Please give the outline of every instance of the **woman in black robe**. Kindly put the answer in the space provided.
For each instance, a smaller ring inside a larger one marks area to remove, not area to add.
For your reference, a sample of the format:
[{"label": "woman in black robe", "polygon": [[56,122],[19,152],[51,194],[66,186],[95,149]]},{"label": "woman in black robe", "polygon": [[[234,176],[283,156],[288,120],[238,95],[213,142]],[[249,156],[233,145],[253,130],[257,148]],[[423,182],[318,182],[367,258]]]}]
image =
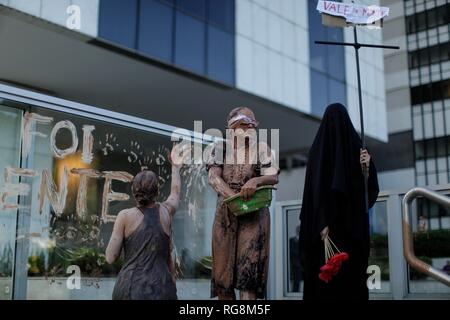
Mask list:
[{"label": "woman in black robe", "polygon": [[[362,149],[361,139],[354,128],[346,109],[342,104],[333,104],[327,107],[317,134],[309,153],[301,213],[300,254],[304,271],[304,299],[351,299],[368,300],[368,289],[366,285],[368,260],[370,247],[369,223],[364,188],[363,166],[369,166],[368,190],[368,208],[373,207],[379,192],[376,169],[367,151]],[[335,277],[327,283],[319,279],[320,267],[325,264],[324,244],[323,240],[327,234],[341,252],[348,252],[349,260],[343,262],[341,269]]]}]

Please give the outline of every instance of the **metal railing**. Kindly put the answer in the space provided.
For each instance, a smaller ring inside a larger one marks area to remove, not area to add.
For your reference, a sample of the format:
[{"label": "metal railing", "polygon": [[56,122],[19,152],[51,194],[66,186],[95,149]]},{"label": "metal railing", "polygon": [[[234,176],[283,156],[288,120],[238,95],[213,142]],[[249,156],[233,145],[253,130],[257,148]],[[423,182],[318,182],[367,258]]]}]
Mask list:
[{"label": "metal railing", "polygon": [[450,205],[450,198],[433,191],[422,188],[414,188],[406,193],[402,201],[403,209],[403,218],[402,222],[403,236],[403,249],[405,258],[410,266],[418,271],[427,275],[448,286],[450,286],[450,276],[434,268],[416,257],[414,252],[413,239],[409,218],[410,210],[410,206],[413,200],[419,197],[424,197],[439,204],[449,209]]}]

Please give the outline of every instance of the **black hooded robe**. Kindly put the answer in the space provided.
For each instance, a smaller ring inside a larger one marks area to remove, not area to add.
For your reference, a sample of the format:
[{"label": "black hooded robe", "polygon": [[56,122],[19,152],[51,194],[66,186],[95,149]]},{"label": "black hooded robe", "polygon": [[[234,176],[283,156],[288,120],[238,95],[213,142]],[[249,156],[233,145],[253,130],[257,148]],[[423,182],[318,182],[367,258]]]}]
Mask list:
[{"label": "black hooded robe", "polygon": [[[331,104],[326,110],[317,134],[309,153],[301,212],[300,251],[304,274],[304,300],[321,299],[353,299],[368,300],[367,276],[367,269],[370,246],[369,221],[368,213],[365,209],[364,178],[359,160],[362,144],[359,136],[352,124],[346,109],[342,104]],[[325,264],[324,244],[319,234],[327,225],[329,229],[329,236],[341,252],[349,253],[349,259],[343,263],[340,271],[330,282],[326,283],[319,279],[320,267]],[[379,192],[376,168],[371,160],[369,168],[368,191],[368,203],[369,209],[374,205]]]}]

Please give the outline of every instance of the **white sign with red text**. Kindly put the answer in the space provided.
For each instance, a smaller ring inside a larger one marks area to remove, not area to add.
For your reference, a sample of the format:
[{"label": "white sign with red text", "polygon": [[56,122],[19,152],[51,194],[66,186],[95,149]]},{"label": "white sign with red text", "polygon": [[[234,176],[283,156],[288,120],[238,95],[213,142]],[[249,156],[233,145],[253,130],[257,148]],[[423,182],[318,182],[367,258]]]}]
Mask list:
[{"label": "white sign with red text", "polygon": [[389,15],[389,7],[381,7],[374,5],[368,6],[358,5],[354,4],[320,0],[318,1],[317,10],[322,13],[329,14],[329,15],[342,17],[346,19],[347,23],[358,24],[372,24],[377,21],[381,20]]}]

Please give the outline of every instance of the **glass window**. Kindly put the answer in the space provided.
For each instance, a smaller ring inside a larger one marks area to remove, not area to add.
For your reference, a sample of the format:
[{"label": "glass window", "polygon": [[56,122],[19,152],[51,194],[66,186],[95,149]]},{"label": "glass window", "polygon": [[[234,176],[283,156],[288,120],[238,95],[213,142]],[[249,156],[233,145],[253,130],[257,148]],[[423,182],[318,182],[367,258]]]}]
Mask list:
[{"label": "glass window", "polygon": [[234,20],[235,14],[234,10],[235,0],[208,0],[208,22],[217,26],[229,32],[234,33]]},{"label": "glass window", "polygon": [[447,43],[440,46],[440,57],[441,61],[445,61],[450,60],[450,43]]},{"label": "glass window", "polygon": [[[78,116],[29,106],[29,111],[41,119],[30,129],[44,135],[29,135],[21,123],[30,123],[29,113],[25,118],[19,109],[0,107],[0,130],[2,137],[8,137],[0,142],[0,149],[6,156],[0,158],[0,191],[4,186],[3,174],[10,166],[15,170],[12,183],[17,183],[18,175],[26,167],[34,175],[20,181],[29,187],[26,197],[21,195],[19,205],[29,206],[30,210],[19,212],[17,232],[15,227],[16,211],[0,212],[0,227],[8,228],[6,233],[0,228],[0,296],[10,292],[11,272],[11,250],[16,250],[15,269],[15,296],[20,299],[110,299],[115,281],[122,259],[111,265],[106,263],[104,253],[112,232],[113,220],[120,210],[135,206],[131,193],[130,178],[143,169],[151,169],[159,176],[160,188],[159,201],[164,200],[170,192],[170,167],[167,157],[167,150],[172,144],[169,136]],[[206,299],[210,296],[211,240],[210,228],[217,200],[207,183],[206,170],[201,166],[186,166],[182,171],[182,199],[173,223],[174,258],[179,273],[177,283],[179,298]],[[20,167],[17,147],[22,142],[26,147],[28,156]],[[74,290],[78,284],[66,280],[76,272],[82,277],[78,289]],[[16,203],[15,197],[7,197],[8,203]],[[112,192],[116,198],[110,199]]]},{"label": "glass window", "polygon": [[[4,208],[4,201],[17,205],[17,197],[7,197],[0,200],[0,300],[7,300],[12,298],[13,276],[13,270],[16,234],[16,230],[17,210]],[[2,188],[5,184],[5,173],[4,168],[9,167],[20,167],[20,135],[22,124],[22,111],[18,109],[6,107],[0,103],[0,130],[2,138],[0,141],[0,169],[2,169],[0,176],[0,192],[2,192]],[[11,183],[18,183],[20,177],[12,176]]]},{"label": "glass window", "polygon": [[335,79],[329,78],[328,79],[328,88],[329,92],[328,101],[327,105],[338,102],[344,104],[342,105],[346,105],[347,101],[346,100],[346,86],[344,82],[333,80]]},{"label": "glass window", "polygon": [[99,20],[99,37],[103,38],[127,47],[132,48],[136,47],[135,39],[137,19],[137,0],[131,0],[127,1],[119,0],[109,0],[105,1],[100,1]]},{"label": "glass window", "polygon": [[414,33],[415,31],[415,16],[413,15],[414,16],[409,16],[406,18],[407,32],[409,34]]},{"label": "glass window", "polygon": [[311,70],[311,83],[312,97],[314,97],[311,102],[312,102],[312,113],[318,116],[322,117],[325,110],[328,104],[328,94],[327,96],[328,88],[328,84],[327,77],[323,74],[314,70]]},{"label": "glass window", "polygon": [[419,141],[415,143],[415,150],[416,160],[421,160],[425,159],[424,143],[423,141]]},{"label": "glass window", "polygon": [[170,5],[174,5],[175,1],[176,0],[157,0],[160,2],[165,3]]},{"label": "glass window", "polygon": [[208,26],[208,53],[207,64],[208,76],[214,79],[230,84],[230,85],[234,83],[234,35],[211,26]]},{"label": "glass window", "polygon": [[368,282],[374,286],[370,287],[369,288],[370,293],[390,293],[390,286],[389,256],[388,239],[387,207],[386,201],[378,201],[369,211],[370,239],[370,246],[369,267],[368,271],[369,279],[370,281],[370,275],[380,272],[381,282],[378,287],[376,281],[373,283]]},{"label": "glass window", "polygon": [[[450,274],[450,228],[448,210],[426,199],[418,198],[416,209],[412,210],[410,220],[413,226],[413,233],[414,251],[417,258],[445,273]],[[409,267],[409,289],[411,293],[439,293],[450,294],[450,288],[441,283],[414,269]]]},{"label": "glass window", "polygon": [[172,47],[173,25],[173,10],[171,7],[153,0],[141,0],[140,7],[139,32],[138,43],[138,50],[149,54],[163,60],[171,62],[172,58]]},{"label": "glass window", "polygon": [[[329,46],[327,51],[328,67],[328,75],[338,80],[345,81],[346,77],[345,54],[343,47],[333,46]],[[355,62],[351,61],[353,63]]]},{"label": "glass window", "polygon": [[288,262],[285,264],[287,268],[286,273],[287,277],[285,277],[286,281],[286,292],[291,293],[297,293],[303,291],[303,277],[300,257],[299,246],[299,242],[300,222],[299,217],[300,213],[300,209],[296,209],[292,208],[285,211],[286,217],[286,246],[287,250],[286,255]]},{"label": "glass window", "polygon": [[418,32],[426,29],[427,28],[426,19],[426,13],[424,12],[420,12],[422,13],[417,14],[416,21],[417,25],[416,26],[416,32]]},{"label": "glass window", "polygon": [[322,24],[321,16],[316,12],[316,1],[309,0],[309,26],[310,34],[309,32],[310,46],[310,62],[311,68],[324,72],[327,72],[327,45],[320,45],[313,43],[317,40],[327,40],[327,33],[325,28]]},{"label": "glass window", "polygon": [[437,19],[437,11],[434,9],[427,11],[426,16],[427,14],[428,26],[426,27],[430,28],[433,28],[439,24],[438,20]]},{"label": "glass window", "polygon": [[176,3],[177,3],[177,7],[184,12],[195,16],[201,19],[205,19],[206,5],[206,0],[177,0]]},{"label": "glass window", "polygon": [[434,159],[436,156],[436,141],[433,139],[431,140],[426,141],[426,158],[429,159]]},{"label": "glass window", "polygon": [[176,21],[176,34],[175,57],[175,63],[182,67],[186,68],[201,74],[204,74],[205,70],[205,23],[179,12],[177,12]]},{"label": "glass window", "polygon": [[445,157],[447,155],[446,148],[446,138],[441,138],[437,139],[437,156],[440,157]]}]

